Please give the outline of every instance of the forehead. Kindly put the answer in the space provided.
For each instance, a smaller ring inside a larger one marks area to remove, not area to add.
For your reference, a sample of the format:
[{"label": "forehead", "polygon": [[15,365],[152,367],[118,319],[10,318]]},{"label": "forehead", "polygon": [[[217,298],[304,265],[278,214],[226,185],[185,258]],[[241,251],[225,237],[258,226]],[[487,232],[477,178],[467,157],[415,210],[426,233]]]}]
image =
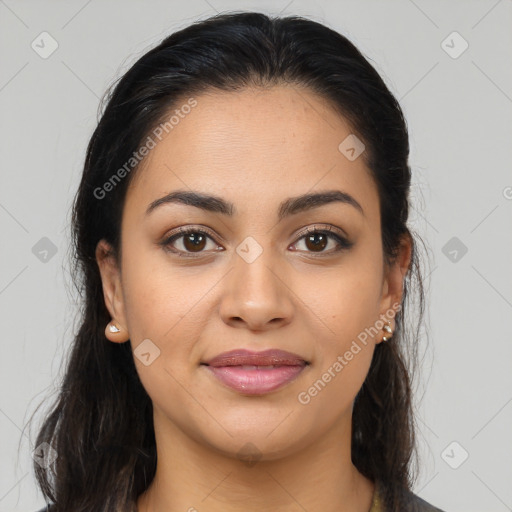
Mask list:
[{"label": "forehead", "polygon": [[308,89],[286,85],[264,88],[248,88],[233,92],[213,90],[194,96],[195,106],[188,108],[190,98],[185,96],[173,106],[165,119],[173,119],[166,127],[150,134],[155,143],[139,169],[127,193],[126,204],[142,212],[150,202],[176,189],[189,189],[225,197],[242,208],[252,205],[260,210],[263,204],[270,206],[279,203],[284,198],[295,196],[317,189],[340,189],[353,195],[372,216],[376,211],[377,191],[362,156],[351,161],[339,149],[340,143],[353,135],[349,123],[335,111],[331,104]]}]

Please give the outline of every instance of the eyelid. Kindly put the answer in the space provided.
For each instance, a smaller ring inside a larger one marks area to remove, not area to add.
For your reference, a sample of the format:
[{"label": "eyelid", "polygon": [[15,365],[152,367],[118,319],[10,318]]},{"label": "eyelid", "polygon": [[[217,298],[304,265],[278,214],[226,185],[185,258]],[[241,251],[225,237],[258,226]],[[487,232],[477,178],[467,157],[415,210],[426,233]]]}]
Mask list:
[{"label": "eyelid", "polygon": [[348,242],[348,237],[346,233],[342,230],[336,226],[329,224],[325,224],[321,225],[313,224],[315,225],[310,225],[298,232],[294,237],[300,238],[311,233],[318,232],[327,232],[332,233],[338,236]]}]

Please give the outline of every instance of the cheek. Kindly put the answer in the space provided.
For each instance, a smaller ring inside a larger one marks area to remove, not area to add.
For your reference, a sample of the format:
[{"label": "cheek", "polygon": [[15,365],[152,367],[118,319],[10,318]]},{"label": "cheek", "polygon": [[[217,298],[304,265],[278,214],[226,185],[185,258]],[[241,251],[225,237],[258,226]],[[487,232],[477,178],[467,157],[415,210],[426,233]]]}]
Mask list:
[{"label": "cheek", "polygon": [[296,399],[302,423],[308,424],[309,429],[322,433],[328,431],[339,419],[351,413],[352,405],[368,373],[374,351],[374,344],[353,343],[350,339],[341,338],[325,350],[325,355],[324,359],[297,394]]},{"label": "cheek", "polygon": [[[162,407],[166,404],[179,403],[187,399],[180,383],[184,383],[196,363],[193,359],[193,349],[202,329],[201,322],[205,316],[198,312],[204,305],[204,295],[211,286],[202,278],[195,279],[182,270],[177,269],[165,261],[165,257],[153,253],[133,250],[123,262],[123,285],[126,317],[134,359],[138,374],[143,386],[155,405]],[[141,353],[150,353],[149,358],[139,357]]]},{"label": "cheek", "polygon": [[204,307],[208,292],[218,280],[217,273],[205,272],[198,267],[186,267],[172,262],[163,249],[153,248],[149,250],[137,249],[130,252],[126,251],[127,256],[123,262],[123,285],[126,316],[131,337],[133,342],[139,341],[145,338],[150,338],[163,344],[169,344],[170,340],[178,337],[184,340],[189,336],[183,331],[191,329],[192,319],[204,318],[198,314]]},{"label": "cheek", "polygon": [[[301,297],[308,297],[305,301],[310,319],[309,328],[315,344],[316,366],[315,371],[308,382],[309,388],[301,390],[305,393],[304,401],[298,400],[303,404],[309,401],[323,414],[330,408],[329,404],[336,403],[338,407],[332,410],[332,414],[345,408],[352,402],[363,383],[369,370],[374,350],[374,337],[379,338],[378,329],[372,329],[379,317],[381,282],[380,263],[369,257],[354,254],[336,269],[331,269],[327,272],[316,274],[313,287],[305,275],[301,279]],[[304,295],[307,289],[309,294]]]},{"label": "cheek", "polygon": [[342,265],[324,272],[316,272],[314,278],[304,273],[298,277],[294,289],[301,300],[312,314],[311,319],[317,321],[319,332],[326,340],[330,340],[327,346],[334,345],[338,351],[343,349],[343,344],[357,336],[375,323],[379,316],[382,283],[379,263],[359,258],[355,255],[346,259]]}]

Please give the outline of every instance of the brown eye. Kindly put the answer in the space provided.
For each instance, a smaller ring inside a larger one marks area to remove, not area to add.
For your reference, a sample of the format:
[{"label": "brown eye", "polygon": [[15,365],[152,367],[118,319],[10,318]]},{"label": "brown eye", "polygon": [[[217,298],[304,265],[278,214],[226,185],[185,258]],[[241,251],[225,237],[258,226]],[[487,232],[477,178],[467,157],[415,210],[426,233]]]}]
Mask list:
[{"label": "brown eye", "polygon": [[203,250],[206,244],[206,237],[202,234],[194,232],[193,233],[189,233],[183,236],[183,244],[186,250],[189,251],[194,252]]},{"label": "brown eye", "polygon": [[[329,255],[352,247],[353,243],[349,241],[345,238],[333,232],[332,229],[322,230],[315,228],[308,228],[306,231],[302,232],[300,238],[294,245],[297,245],[303,241],[304,241],[305,249],[295,249],[298,250],[313,253]],[[331,240],[333,242],[332,246],[327,250],[325,250]]]},{"label": "brown eye", "polygon": [[315,233],[306,236],[305,239],[307,248],[313,251],[322,251],[327,245],[328,240],[326,235],[322,233]]},{"label": "brown eye", "polygon": [[[190,227],[192,228],[180,228],[177,233],[172,235],[159,243],[168,251],[184,257],[188,256],[192,257],[196,255],[199,256],[203,253],[209,254],[213,251],[221,250],[215,241],[212,235],[202,229]],[[304,240],[305,249],[293,249],[304,252],[322,255],[330,255],[352,247],[353,243],[349,241],[340,235],[333,233],[331,229],[321,230],[314,228],[308,228],[293,246]],[[212,242],[213,247],[209,251],[207,248],[208,241]],[[330,250],[325,250],[329,245],[330,241],[334,243]]]},{"label": "brown eye", "polygon": [[177,234],[172,235],[163,241],[161,243],[167,251],[173,252],[181,256],[185,256],[197,254],[199,255],[206,250],[208,241],[211,241],[213,246],[212,249],[215,250],[219,247],[214,242],[213,238],[206,231],[196,228],[191,228],[185,229],[181,228]]}]

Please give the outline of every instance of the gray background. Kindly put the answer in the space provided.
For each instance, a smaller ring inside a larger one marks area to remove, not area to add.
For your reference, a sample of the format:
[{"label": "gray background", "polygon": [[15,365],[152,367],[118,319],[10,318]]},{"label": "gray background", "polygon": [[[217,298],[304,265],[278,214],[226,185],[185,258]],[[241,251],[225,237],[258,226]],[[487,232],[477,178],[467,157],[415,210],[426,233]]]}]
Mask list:
[{"label": "gray background", "polygon": [[[96,122],[98,101],[108,85],[144,52],[175,30],[222,10],[255,10],[276,14],[302,14],[324,23],[346,35],[371,60],[403,107],[410,128],[413,212],[410,223],[431,248],[423,273],[428,277],[428,333],[430,344],[417,397],[420,432],[421,471],[414,492],[449,512],[500,512],[512,509],[512,387],[510,327],[512,308],[512,170],[512,0],[444,1],[333,1],[289,0],[268,2],[211,0],[167,1],[112,1],[86,0],[62,2],[0,0],[0,53],[1,162],[0,213],[1,240],[0,291],[1,340],[0,461],[0,511],[33,511],[45,503],[36,486],[30,462],[35,433],[24,426],[44,396],[54,396],[53,384],[63,369],[67,347],[73,335],[76,297],[69,280],[69,209],[80,176],[86,145]],[[30,46],[44,30],[58,42],[58,49],[45,60]],[[470,45],[455,59],[444,50],[458,53],[463,47],[454,30]],[[45,236],[55,245],[56,254],[41,252],[51,246]]]}]

